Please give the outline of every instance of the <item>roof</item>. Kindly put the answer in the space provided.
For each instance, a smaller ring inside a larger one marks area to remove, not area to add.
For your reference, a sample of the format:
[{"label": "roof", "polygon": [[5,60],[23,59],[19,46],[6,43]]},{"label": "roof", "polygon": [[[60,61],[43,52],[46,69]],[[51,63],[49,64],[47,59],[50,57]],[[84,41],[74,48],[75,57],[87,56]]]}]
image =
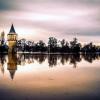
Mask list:
[{"label": "roof", "polygon": [[16,70],[9,70],[11,79],[13,80]]},{"label": "roof", "polygon": [[16,33],[14,27],[12,23],[9,33]]}]

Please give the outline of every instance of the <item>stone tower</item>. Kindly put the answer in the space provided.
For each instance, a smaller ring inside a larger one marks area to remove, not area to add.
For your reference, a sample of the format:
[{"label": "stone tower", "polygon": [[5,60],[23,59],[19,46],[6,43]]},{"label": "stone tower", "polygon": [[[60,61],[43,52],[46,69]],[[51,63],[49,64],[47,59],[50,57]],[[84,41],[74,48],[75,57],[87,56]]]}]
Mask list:
[{"label": "stone tower", "polygon": [[17,69],[17,55],[16,54],[8,53],[8,59],[7,68],[9,71],[11,79],[13,79],[16,71]]},{"label": "stone tower", "polygon": [[0,45],[4,45],[5,43],[5,35],[4,30],[0,35]]},{"label": "stone tower", "polygon": [[17,40],[17,33],[16,33],[13,25],[12,23],[11,28],[7,36],[8,42],[8,46],[9,48],[8,53],[11,53],[16,52],[16,48]]}]

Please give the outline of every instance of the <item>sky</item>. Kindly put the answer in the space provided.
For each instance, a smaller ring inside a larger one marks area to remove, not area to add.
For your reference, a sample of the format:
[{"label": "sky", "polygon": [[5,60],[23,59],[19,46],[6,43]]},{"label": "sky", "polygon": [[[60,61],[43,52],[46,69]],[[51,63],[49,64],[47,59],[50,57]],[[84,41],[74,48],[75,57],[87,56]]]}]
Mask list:
[{"label": "sky", "polygon": [[63,38],[69,41],[73,38],[76,37],[82,42],[92,42],[100,43],[100,39],[99,41],[100,35],[100,0],[0,0],[0,32],[2,32],[4,30],[6,34],[9,33],[10,28],[12,23],[14,24],[15,28],[15,29],[18,34],[19,39],[22,38],[31,39],[29,40],[35,41],[42,40],[47,41],[49,36],[50,37],[53,36],[59,39],[63,39]]}]

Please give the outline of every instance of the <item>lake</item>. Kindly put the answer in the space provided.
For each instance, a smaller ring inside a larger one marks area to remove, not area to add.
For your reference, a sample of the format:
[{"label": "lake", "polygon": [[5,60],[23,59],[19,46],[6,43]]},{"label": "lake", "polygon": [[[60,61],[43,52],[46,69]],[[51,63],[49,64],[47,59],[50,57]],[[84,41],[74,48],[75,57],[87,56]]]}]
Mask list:
[{"label": "lake", "polygon": [[9,55],[4,54],[0,54],[0,100],[49,100],[100,100],[100,54],[82,54],[84,55],[76,54],[27,54],[19,53],[17,54],[7,54]]}]

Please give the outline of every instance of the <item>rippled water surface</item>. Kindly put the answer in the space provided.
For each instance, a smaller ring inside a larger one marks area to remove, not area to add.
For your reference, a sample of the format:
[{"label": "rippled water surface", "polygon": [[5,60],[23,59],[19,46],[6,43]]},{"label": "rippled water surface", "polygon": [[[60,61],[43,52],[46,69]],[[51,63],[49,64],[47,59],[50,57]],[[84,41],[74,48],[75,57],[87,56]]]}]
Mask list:
[{"label": "rippled water surface", "polygon": [[7,55],[1,54],[0,57],[0,100],[49,100],[100,100],[100,55],[98,54],[87,54],[82,55],[76,54],[62,54],[64,55],[58,54],[20,54],[22,53],[14,55],[9,54]]}]

